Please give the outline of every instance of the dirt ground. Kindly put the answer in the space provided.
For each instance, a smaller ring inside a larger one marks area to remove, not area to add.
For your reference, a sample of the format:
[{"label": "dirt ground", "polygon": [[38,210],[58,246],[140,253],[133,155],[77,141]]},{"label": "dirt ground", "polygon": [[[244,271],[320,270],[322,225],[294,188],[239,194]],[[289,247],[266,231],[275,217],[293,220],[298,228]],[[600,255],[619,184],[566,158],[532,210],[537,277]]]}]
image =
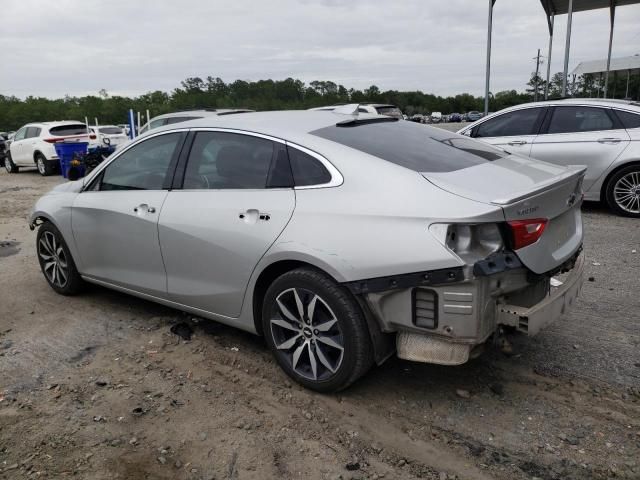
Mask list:
[{"label": "dirt ground", "polygon": [[[640,252],[640,221],[616,217],[597,204],[584,207],[588,282],[572,314],[532,339],[514,337],[510,356],[496,348],[461,367],[443,367],[391,360],[339,395],[319,395],[296,386],[281,372],[260,338],[103,288],[92,287],[80,297],[68,298],[55,294],[44,281],[35,256],[35,233],[29,231],[25,217],[38,196],[63,180],[59,177],[43,178],[33,170],[11,175],[1,172],[0,183],[0,478],[165,479],[255,479],[278,478],[341,479],[577,479],[640,478]],[[186,320],[195,332],[188,342],[170,332],[171,326]]]}]

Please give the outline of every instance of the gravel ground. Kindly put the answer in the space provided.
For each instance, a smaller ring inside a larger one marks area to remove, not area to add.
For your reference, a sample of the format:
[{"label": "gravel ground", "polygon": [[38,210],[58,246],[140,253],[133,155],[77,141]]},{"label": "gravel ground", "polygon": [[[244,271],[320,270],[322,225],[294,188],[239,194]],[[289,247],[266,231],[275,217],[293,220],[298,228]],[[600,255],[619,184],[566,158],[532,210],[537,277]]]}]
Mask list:
[{"label": "gravel ground", "polygon": [[[167,479],[253,479],[276,478],[349,479],[579,479],[640,478],[640,253],[639,221],[616,217],[598,205],[584,206],[588,281],[573,312],[534,338],[511,337],[512,351],[495,349],[461,367],[444,367],[391,360],[339,395],[318,395],[292,384],[276,365],[261,339],[220,325],[186,316],[180,312],[98,287],[72,299],[56,295],[44,282],[34,252],[34,236],[24,219],[37,197],[59,182],[59,177],[43,178],[34,171],[11,175],[0,173],[0,383],[0,478]],[[194,331],[188,342],[170,332],[171,326],[185,321]]]}]

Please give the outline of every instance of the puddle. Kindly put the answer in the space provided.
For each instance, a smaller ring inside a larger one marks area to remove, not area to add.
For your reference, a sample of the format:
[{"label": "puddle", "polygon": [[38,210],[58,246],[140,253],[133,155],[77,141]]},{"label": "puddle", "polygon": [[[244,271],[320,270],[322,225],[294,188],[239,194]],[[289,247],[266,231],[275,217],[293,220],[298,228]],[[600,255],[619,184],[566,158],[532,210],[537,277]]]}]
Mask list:
[{"label": "puddle", "polygon": [[17,247],[21,242],[11,241],[0,241],[0,258],[9,256],[17,254],[21,249]]}]

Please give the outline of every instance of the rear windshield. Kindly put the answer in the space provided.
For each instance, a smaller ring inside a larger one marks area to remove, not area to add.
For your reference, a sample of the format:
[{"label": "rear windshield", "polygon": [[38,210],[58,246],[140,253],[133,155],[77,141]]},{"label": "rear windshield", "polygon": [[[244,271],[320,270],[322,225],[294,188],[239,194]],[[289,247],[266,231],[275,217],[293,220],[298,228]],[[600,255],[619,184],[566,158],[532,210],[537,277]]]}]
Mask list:
[{"label": "rear windshield", "polygon": [[52,127],[49,131],[51,135],[60,136],[79,135],[83,135],[87,134],[87,130],[86,125],[82,124],[70,124],[72,125],[67,125]]},{"label": "rear windshield", "polygon": [[400,109],[398,107],[392,106],[381,106],[379,107],[375,107],[378,114],[383,115],[395,117],[397,118],[402,117],[402,113]]},{"label": "rear windshield", "polygon": [[361,124],[350,126],[333,126],[320,129],[309,133],[361,151],[418,172],[448,172],[463,169],[505,157],[508,153],[484,143],[443,130],[418,124],[413,122],[398,121]]},{"label": "rear windshield", "polygon": [[121,134],[124,132],[118,127],[100,127],[98,132],[105,134]]}]

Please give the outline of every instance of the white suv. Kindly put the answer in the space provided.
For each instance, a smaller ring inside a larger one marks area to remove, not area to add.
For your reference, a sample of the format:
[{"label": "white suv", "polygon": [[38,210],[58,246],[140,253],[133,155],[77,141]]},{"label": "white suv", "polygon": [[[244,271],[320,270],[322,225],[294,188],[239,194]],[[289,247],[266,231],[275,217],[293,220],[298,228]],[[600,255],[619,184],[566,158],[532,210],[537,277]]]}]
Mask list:
[{"label": "white suv", "polygon": [[97,139],[94,134],[88,135],[86,124],[76,121],[60,121],[56,122],[31,123],[24,126],[17,131],[10,145],[8,154],[3,162],[8,173],[17,173],[21,167],[36,167],[41,175],[46,176],[55,172],[59,166],[59,159],[55,150],[55,143],[63,141],[88,141]]}]

